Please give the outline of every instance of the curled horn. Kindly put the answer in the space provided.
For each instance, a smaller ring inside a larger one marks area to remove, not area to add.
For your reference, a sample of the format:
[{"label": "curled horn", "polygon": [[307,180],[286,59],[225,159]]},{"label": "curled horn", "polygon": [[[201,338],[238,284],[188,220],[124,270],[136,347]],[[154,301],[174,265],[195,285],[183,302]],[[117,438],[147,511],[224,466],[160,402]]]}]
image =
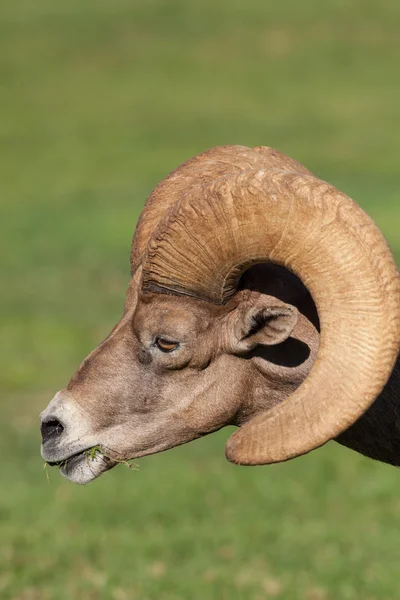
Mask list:
[{"label": "curled horn", "polygon": [[226,449],[228,459],[239,464],[264,464],[286,460],[316,448],[346,429],[366,410],[381,392],[390,375],[400,347],[400,277],[392,255],[381,233],[372,221],[350,198],[314,176],[298,163],[269,148],[222,147],[206,153],[184,165],[181,180],[179,168],[159,190],[157,198],[169,197],[169,206],[162,217],[154,201],[148,206],[158,224],[143,253],[139,252],[140,238],[134,256],[143,260],[143,289],[191,296],[222,305],[236,292],[241,275],[253,264],[270,262],[286,267],[297,275],[309,289],[317,308],[321,326],[321,336],[318,354],[310,374],[299,388],[281,404],[252,419],[231,436]]}]

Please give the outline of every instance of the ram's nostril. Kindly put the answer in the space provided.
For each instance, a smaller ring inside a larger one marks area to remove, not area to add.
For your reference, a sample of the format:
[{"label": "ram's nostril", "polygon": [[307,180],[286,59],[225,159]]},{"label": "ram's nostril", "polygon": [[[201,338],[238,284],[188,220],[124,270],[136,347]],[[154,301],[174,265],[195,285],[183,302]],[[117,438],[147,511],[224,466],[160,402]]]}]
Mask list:
[{"label": "ram's nostril", "polygon": [[60,421],[54,418],[50,417],[42,422],[41,425],[42,442],[45,443],[50,437],[55,438],[60,437],[64,430],[64,427]]}]

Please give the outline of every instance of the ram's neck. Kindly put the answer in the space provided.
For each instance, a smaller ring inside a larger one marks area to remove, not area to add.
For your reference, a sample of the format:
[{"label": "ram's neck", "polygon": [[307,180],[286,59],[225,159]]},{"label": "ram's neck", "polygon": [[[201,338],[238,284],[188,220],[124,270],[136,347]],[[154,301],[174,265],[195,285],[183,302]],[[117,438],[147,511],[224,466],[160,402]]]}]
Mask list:
[{"label": "ram's neck", "polygon": [[337,438],[336,441],[368,457],[400,467],[400,354],[388,383],[381,394],[363,416]]}]

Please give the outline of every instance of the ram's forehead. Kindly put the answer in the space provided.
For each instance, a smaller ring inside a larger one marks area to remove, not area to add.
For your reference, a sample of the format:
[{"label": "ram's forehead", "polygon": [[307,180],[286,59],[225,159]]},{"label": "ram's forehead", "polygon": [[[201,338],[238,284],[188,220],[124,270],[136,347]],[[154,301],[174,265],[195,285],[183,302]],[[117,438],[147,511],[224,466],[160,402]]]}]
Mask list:
[{"label": "ram's forehead", "polygon": [[135,320],[140,322],[142,326],[149,326],[157,328],[170,326],[178,333],[183,333],[189,329],[199,331],[207,329],[210,324],[221,309],[207,302],[197,300],[189,297],[155,293],[146,293],[141,296],[135,315]]}]

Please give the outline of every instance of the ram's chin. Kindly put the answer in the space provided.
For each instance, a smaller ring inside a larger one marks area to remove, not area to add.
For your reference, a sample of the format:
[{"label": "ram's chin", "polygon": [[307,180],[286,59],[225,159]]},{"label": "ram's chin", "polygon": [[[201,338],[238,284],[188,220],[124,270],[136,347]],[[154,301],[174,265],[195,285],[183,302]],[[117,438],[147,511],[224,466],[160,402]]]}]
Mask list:
[{"label": "ram's chin", "polygon": [[65,461],[59,466],[61,474],[70,481],[80,484],[87,484],[101,475],[105,472],[117,464],[101,453],[97,452],[91,457],[87,452],[83,452],[80,454],[76,455]]}]

